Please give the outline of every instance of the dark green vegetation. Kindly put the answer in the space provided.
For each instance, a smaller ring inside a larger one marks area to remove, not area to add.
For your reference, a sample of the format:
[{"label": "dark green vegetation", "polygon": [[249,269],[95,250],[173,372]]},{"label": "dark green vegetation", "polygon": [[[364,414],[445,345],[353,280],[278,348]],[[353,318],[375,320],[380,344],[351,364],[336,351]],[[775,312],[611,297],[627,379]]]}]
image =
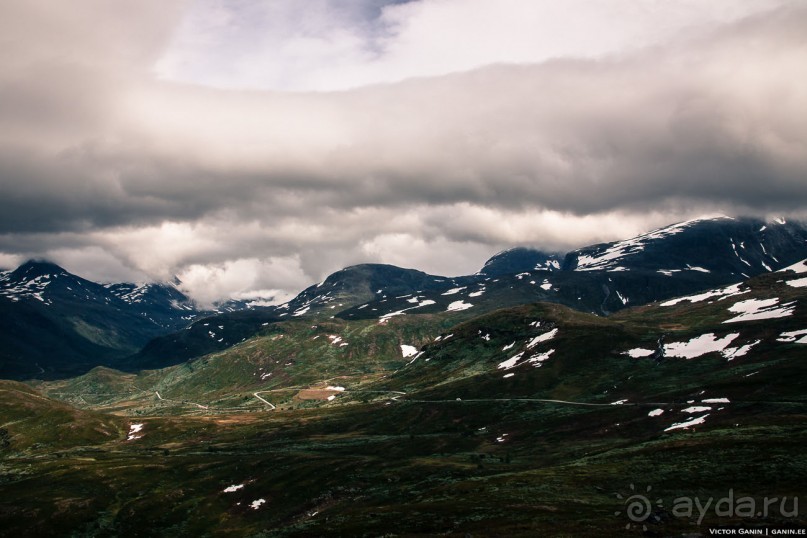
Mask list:
[{"label": "dark green vegetation", "polygon": [[[627,241],[594,246],[561,257],[518,248],[493,257],[477,276],[445,278],[385,265],[361,265],[341,270],[282,306],[220,314],[203,318],[169,287],[99,286],[47,264],[31,264],[1,275],[0,314],[5,371],[21,378],[38,377],[49,381],[0,382],[0,536],[435,536],[675,536],[704,533],[707,525],[804,526],[807,518],[778,503],[760,515],[675,512],[675,498],[753,497],[763,511],[763,497],[803,497],[807,466],[801,450],[806,441],[807,287],[794,285],[807,274],[767,272],[803,258],[804,226],[743,221],[708,220],[652,232]],[[655,506],[643,522],[629,521],[625,499],[639,491]],[[745,283],[665,304],[649,303],[741,281],[745,274],[761,275]]]},{"label": "dark green vegetation", "polygon": [[[752,496],[762,510],[762,497],[804,497],[807,469],[803,451],[807,438],[806,345],[788,332],[807,330],[807,288],[788,285],[806,274],[770,273],[712,297],[627,309],[605,318],[542,302],[475,315],[471,312],[407,313],[386,319],[346,320],[324,316],[263,322],[254,338],[177,366],[131,374],[100,367],[78,378],[29,386],[10,382],[0,385],[0,533],[9,536],[437,536],[678,536],[705,532],[708,524],[804,528],[805,513],[790,518],[791,501],[757,517],[717,516],[713,509],[687,518],[673,512],[675,498]],[[646,522],[629,527],[623,499],[639,491],[662,501]],[[725,343],[690,359],[671,356],[691,341]],[[758,313],[780,308],[787,316],[725,323],[756,304]],[[402,356],[402,345],[419,349],[419,356]],[[641,359],[624,354],[631,349],[646,349]]]},{"label": "dark green vegetation", "polygon": [[121,362],[120,368],[131,371],[168,366],[184,362],[190,359],[229,348],[259,333],[268,323],[278,321],[278,315],[271,310],[260,308],[253,310],[246,310],[224,313],[212,318],[204,318],[177,332],[155,338],[149,342],[140,351]]},{"label": "dark green vegetation", "polygon": [[0,381],[0,418],[3,434],[0,443],[0,449],[6,456],[10,451],[59,450],[79,446],[95,446],[119,439],[126,429],[127,421],[123,418],[75,408],[69,405],[46,398],[40,393],[23,384],[11,381]]}]

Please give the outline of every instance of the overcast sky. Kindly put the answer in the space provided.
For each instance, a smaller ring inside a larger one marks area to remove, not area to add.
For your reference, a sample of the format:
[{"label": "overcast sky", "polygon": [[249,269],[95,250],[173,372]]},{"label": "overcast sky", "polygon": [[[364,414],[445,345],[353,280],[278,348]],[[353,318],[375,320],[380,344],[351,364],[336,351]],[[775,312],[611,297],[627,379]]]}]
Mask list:
[{"label": "overcast sky", "polygon": [[0,5],[0,267],[10,268],[30,257],[48,258],[83,276],[102,281],[182,278],[184,289],[201,302],[259,295],[282,300],[347,264],[382,262],[448,275],[473,273],[495,252],[518,244],[557,251],[624,237],[705,213],[803,216],[807,202],[807,8],[801,0],[239,0],[70,0],[7,0]]}]

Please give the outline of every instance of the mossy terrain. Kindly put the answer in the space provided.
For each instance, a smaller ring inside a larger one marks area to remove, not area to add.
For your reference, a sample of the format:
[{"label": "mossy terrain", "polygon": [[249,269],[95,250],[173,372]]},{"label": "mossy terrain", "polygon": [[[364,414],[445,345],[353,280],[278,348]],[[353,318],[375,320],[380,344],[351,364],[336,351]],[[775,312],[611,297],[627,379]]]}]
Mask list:
[{"label": "mossy terrain", "polygon": [[[439,314],[397,316],[386,321],[298,320],[268,325],[259,336],[226,350],[178,366],[131,375],[101,368],[77,379],[30,385],[0,384],[0,534],[8,536],[655,536],[707,535],[709,525],[803,529],[807,522],[803,508],[794,516],[792,499],[805,496],[807,427],[806,346],[782,334],[807,329],[805,289],[792,287],[775,274],[750,281],[743,295],[630,309],[604,319],[556,305],[538,304],[497,311],[461,322]],[[746,353],[709,352],[690,359],[668,356],[631,357],[625,352],[690,341],[708,333],[719,339],[736,333],[731,346],[750,345]],[[752,497],[761,515],[721,515],[714,509],[682,515],[677,498],[717,499]],[[793,309],[783,317],[729,323],[735,302],[776,298]],[[629,520],[627,498],[640,493],[651,503],[646,520]],[[764,497],[787,498],[762,512]],[[417,347],[420,355],[403,357],[401,345]]]}]

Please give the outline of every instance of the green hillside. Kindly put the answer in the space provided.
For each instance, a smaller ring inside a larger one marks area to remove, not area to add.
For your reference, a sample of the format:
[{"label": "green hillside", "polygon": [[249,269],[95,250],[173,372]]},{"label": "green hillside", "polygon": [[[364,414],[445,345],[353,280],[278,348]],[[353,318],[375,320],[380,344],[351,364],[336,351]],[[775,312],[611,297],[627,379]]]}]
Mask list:
[{"label": "green hillside", "polygon": [[11,381],[0,381],[0,454],[7,456],[32,452],[46,452],[82,446],[94,446],[125,437],[124,420],[119,417],[101,414],[93,411],[81,410],[61,402],[50,399],[26,385]]},{"label": "green hillside", "polygon": [[[48,400],[25,387],[21,398],[48,402],[47,409],[70,410],[81,424],[94,420],[119,425],[116,436],[63,438],[57,452],[46,445],[48,432],[30,425],[27,444],[7,446],[2,453],[0,527],[6,535],[46,535],[66,531],[78,536],[382,536],[679,536],[705,533],[709,525],[803,529],[807,517],[791,514],[792,503],[770,505],[760,516],[683,513],[675,499],[747,497],[762,508],[765,496],[791,499],[804,494],[807,472],[802,448],[807,441],[804,360],[807,356],[807,288],[796,286],[796,273],[772,273],[740,285],[692,297],[628,310],[604,319],[552,304],[535,304],[497,311],[456,323],[449,313],[397,316],[386,321],[296,320],[267,325],[258,336],[232,348],[178,366],[131,375],[100,368],[76,379],[38,384],[38,389],[84,410]],[[626,498],[639,492],[653,502],[641,521],[628,519]]]}]

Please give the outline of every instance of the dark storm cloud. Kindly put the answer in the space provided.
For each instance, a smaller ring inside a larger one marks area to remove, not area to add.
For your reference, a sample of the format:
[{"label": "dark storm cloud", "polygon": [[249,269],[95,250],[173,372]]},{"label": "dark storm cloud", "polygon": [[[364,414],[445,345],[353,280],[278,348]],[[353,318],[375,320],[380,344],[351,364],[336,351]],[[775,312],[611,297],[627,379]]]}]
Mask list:
[{"label": "dark storm cloud", "polygon": [[[10,254],[99,247],[149,274],[167,274],[192,264],[224,264],[250,256],[276,259],[290,274],[297,271],[313,277],[348,263],[389,260],[407,245],[414,245],[409,259],[423,263],[434,246],[457,249],[468,261],[507,244],[531,242],[556,249],[602,238],[602,230],[617,231],[619,222],[661,222],[707,209],[733,213],[801,212],[807,201],[807,74],[804,68],[807,9],[794,7],[761,14],[711,32],[625,55],[585,60],[556,60],[539,64],[489,66],[468,72],[329,93],[295,93],[215,90],[154,80],[147,71],[176,21],[163,21],[153,4],[130,25],[95,31],[115,15],[103,2],[89,2],[76,12],[63,8],[37,13],[13,3],[19,29],[2,17],[20,53],[0,57],[0,160],[0,251]],[[576,232],[559,233],[572,222]]]}]

